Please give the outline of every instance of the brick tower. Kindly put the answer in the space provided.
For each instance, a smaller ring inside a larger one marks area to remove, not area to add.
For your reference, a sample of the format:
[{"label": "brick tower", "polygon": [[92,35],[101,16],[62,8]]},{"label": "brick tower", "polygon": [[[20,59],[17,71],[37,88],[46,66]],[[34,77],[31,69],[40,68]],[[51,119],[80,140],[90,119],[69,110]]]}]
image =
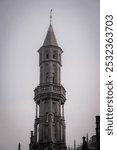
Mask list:
[{"label": "brick tower", "polygon": [[[50,23],[45,40],[42,47],[38,50],[39,56],[40,76],[40,84],[35,88],[34,93],[34,100],[36,104],[36,114],[34,126],[34,131],[35,132],[31,131],[31,135],[29,149],[32,150],[66,150],[66,140],[65,130],[64,109],[64,104],[66,100],[65,94],[66,92],[64,88],[61,84],[61,55],[63,51],[62,50],[58,45],[55,36],[52,25],[50,20]],[[50,15],[50,19],[51,21],[51,17]]]}]

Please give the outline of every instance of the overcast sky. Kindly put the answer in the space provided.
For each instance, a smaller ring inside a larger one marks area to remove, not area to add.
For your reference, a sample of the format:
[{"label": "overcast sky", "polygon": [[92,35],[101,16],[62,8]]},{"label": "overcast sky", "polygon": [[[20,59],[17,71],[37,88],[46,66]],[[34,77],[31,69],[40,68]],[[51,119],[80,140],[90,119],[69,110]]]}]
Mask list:
[{"label": "overcast sky", "polygon": [[65,105],[66,135],[67,145],[73,145],[74,138],[79,145],[82,141],[82,137],[89,133],[89,137],[95,134],[95,116],[100,114],[100,97],[99,80],[100,82],[99,73],[100,75],[99,68],[100,55],[99,46],[99,18],[99,0],[27,0],[0,0],[0,150],[16,150],[19,142],[21,142],[21,150],[28,150],[30,139],[30,132],[33,128],[35,113],[35,104],[33,99],[34,95],[33,89],[39,84],[39,76],[38,55],[37,50],[42,46],[49,26],[49,15],[50,9],[53,9],[53,14],[52,23],[58,44],[62,48],[64,52],[62,56],[62,72],[61,74],[62,84],[65,88],[67,92],[66,94],[67,98]]}]

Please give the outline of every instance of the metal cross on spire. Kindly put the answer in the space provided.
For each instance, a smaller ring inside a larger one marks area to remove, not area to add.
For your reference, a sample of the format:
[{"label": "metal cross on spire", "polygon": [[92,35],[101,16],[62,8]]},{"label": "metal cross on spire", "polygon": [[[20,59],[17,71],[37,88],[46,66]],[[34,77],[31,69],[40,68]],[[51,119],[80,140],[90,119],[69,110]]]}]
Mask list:
[{"label": "metal cross on spire", "polygon": [[52,8],[50,11],[50,25],[52,22]]}]

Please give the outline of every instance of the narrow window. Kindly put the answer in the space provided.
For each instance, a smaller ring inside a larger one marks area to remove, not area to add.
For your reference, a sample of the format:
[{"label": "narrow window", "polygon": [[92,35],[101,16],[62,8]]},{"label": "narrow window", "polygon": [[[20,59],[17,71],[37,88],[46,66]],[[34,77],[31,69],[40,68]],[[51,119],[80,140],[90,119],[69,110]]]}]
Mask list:
[{"label": "narrow window", "polygon": [[53,73],[53,83],[55,83],[55,73]]},{"label": "narrow window", "polygon": [[46,111],[46,122],[48,122],[48,113]]},{"label": "narrow window", "polygon": [[57,59],[57,51],[53,51],[53,59]]},{"label": "narrow window", "polygon": [[53,56],[54,60],[56,58],[54,53]]},{"label": "narrow window", "polygon": [[46,58],[48,59],[49,58],[49,54],[46,54]]}]

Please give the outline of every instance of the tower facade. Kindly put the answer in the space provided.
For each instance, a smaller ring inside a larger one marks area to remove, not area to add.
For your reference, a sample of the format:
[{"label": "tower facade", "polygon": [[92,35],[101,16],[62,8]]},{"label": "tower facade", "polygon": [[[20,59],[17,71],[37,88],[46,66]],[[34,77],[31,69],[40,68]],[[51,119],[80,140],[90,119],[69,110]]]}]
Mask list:
[{"label": "tower facade", "polygon": [[38,50],[39,56],[40,76],[40,84],[35,88],[34,93],[34,100],[36,104],[36,114],[34,126],[34,131],[31,131],[30,145],[29,146],[30,150],[65,150],[66,148],[65,130],[64,109],[64,104],[66,100],[65,94],[66,92],[64,88],[61,84],[61,61],[62,49],[58,46],[51,22],[50,23],[45,40],[42,47]]}]

